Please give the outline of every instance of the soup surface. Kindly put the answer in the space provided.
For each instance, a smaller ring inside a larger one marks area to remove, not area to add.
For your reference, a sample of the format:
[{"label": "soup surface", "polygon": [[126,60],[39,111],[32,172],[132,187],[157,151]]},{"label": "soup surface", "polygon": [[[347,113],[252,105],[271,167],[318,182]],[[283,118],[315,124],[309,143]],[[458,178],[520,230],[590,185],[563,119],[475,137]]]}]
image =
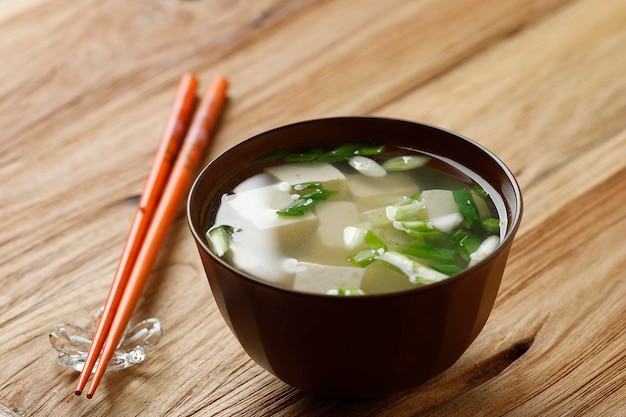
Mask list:
[{"label": "soup surface", "polygon": [[232,192],[223,196],[214,223],[206,232],[206,239],[213,252],[236,268],[256,277],[293,290],[336,295],[360,295],[399,291],[440,281],[477,263],[495,250],[506,227],[502,201],[491,186],[471,172],[454,162],[406,148],[389,148],[382,146],[350,143],[333,150],[312,149],[300,154],[275,155],[259,160],[260,172],[239,184]]}]

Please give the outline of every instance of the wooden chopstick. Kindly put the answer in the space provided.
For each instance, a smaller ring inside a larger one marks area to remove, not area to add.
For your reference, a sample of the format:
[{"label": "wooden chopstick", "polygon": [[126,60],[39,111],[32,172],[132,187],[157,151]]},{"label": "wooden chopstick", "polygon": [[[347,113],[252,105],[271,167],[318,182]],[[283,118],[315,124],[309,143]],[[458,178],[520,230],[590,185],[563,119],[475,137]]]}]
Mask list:
[{"label": "wooden chopstick", "polygon": [[104,344],[115,313],[147,230],[183,141],[192,115],[196,99],[197,79],[193,74],[186,73],[180,79],[173,105],[171,109],[152,165],[138,204],[124,248],[111,286],[88,352],[75,392],[79,396],[86,384]]},{"label": "wooden chopstick", "polygon": [[201,161],[226,101],[227,80],[221,77],[212,79],[197,109],[180,151],[146,233],[144,242],[139,251],[125,290],[121,296],[118,307],[111,325],[87,394],[87,398],[92,398],[111,358],[114,353],[138,302],[152,267],[158,255],[159,249],[176,214],[181,200],[187,192],[192,181],[196,170]]}]

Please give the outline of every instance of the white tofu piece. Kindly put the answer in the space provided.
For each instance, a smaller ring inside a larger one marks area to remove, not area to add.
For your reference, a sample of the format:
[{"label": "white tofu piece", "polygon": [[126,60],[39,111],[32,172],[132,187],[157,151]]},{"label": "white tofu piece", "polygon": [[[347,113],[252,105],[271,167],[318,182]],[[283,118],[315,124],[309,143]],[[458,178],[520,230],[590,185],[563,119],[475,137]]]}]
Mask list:
[{"label": "white tofu piece", "polygon": [[[294,258],[283,255],[276,244],[268,244],[267,238],[257,231],[243,235],[237,236],[243,239],[240,240],[236,238],[231,245],[231,261],[236,267],[249,274],[273,283],[279,284],[289,287],[292,285],[296,266],[298,261]],[[247,243],[241,240],[248,240]]]},{"label": "white tofu piece", "polygon": [[275,184],[276,181],[271,177],[265,173],[260,173],[249,178],[245,180],[235,187],[233,191],[235,193],[246,191],[270,185]]},{"label": "white tofu piece", "polygon": [[391,173],[383,177],[378,177],[374,178],[361,175],[347,175],[346,178],[349,192],[359,208],[363,210],[368,210],[395,203],[399,201],[403,198],[419,192],[419,186],[413,180],[409,174],[403,173]]},{"label": "white tofu piece", "polygon": [[317,223],[317,217],[310,211],[301,216],[285,217],[279,216],[276,212],[287,205],[292,201],[287,183],[280,183],[232,194],[225,197],[222,202],[232,211],[233,220],[228,220],[223,224],[230,224],[237,228],[237,216],[243,218],[251,226],[265,233],[264,238],[270,242],[274,240],[281,246],[286,247],[313,233]]},{"label": "white tofu piece", "polygon": [[221,206],[216,217],[216,224],[228,224],[236,229],[228,256],[230,256],[233,264],[247,273],[272,282],[291,287],[297,262],[289,253],[292,247],[297,246],[315,232],[317,217],[311,212],[295,217],[281,217],[275,212],[292,202],[289,190],[289,184],[279,183],[247,190],[223,197]]},{"label": "white tofu piece", "polygon": [[225,255],[233,265],[245,272],[268,281],[283,285],[288,288],[292,286],[297,260],[283,254],[276,236],[275,229],[259,229],[248,220],[235,211],[230,205],[223,203],[217,214],[216,224],[229,224],[236,230],[230,245],[230,249]]},{"label": "white tofu piece", "polygon": [[[434,218],[455,213],[459,213],[458,208],[453,196],[453,192],[449,190],[435,189],[430,190],[424,190],[421,194],[421,199],[426,205],[426,209],[429,218]],[[473,198],[481,217],[489,217],[489,212],[487,206],[484,200],[472,192]]]},{"label": "white tofu piece", "polygon": [[310,292],[326,294],[330,290],[343,287],[354,288],[360,288],[361,282],[365,272],[365,268],[341,266],[334,266],[305,262],[298,262],[296,270],[293,288],[296,290]]},{"label": "white tofu piece", "polygon": [[265,172],[279,181],[288,183],[290,185],[313,182],[319,182],[323,184],[325,189],[331,191],[336,191],[340,194],[334,198],[343,198],[347,192],[346,178],[342,172],[331,164],[314,162],[304,162],[300,163],[295,163],[265,168]]},{"label": "white tofu piece", "polygon": [[317,233],[323,245],[336,248],[344,248],[343,232],[345,227],[356,224],[360,221],[356,205],[354,203],[342,201],[325,201],[318,204],[313,210],[318,220]]}]

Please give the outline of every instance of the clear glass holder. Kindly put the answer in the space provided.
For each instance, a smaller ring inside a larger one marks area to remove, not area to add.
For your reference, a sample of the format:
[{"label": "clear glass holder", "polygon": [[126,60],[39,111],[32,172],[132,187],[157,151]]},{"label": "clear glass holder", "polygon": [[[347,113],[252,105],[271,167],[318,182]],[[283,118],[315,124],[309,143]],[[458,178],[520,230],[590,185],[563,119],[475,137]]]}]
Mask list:
[{"label": "clear glass holder", "polygon": [[[163,331],[160,321],[155,318],[150,318],[134,324],[130,322],[114,354],[105,371],[117,371],[128,368],[145,360],[148,351],[152,350],[158,343],[163,335]],[[102,307],[93,317],[88,326],[84,327],[69,323],[64,323],[57,325],[54,331],[49,334],[51,346],[59,353],[57,361],[60,365],[67,367],[79,372],[83,369],[87,354],[102,311]]]}]

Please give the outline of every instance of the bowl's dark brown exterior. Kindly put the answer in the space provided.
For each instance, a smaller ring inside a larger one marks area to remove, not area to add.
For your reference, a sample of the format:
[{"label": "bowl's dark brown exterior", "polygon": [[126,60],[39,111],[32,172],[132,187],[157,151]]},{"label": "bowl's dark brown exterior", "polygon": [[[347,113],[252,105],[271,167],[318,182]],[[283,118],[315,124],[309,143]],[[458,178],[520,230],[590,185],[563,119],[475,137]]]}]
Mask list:
[{"label": "bowl's dark brown exterior", "polygon": [[[419,385],[454,364],[481,331],[493,307],[512,241],[521,220],[522,202],[519,187],[509,170],[492,154],[472,141],[440,128],[408,121],[365,117],[345,117],[306,121],[262,133],[228,150],[205,168],[194,183],[188,203],[188,218],[215,300],[226,322],[253,360],[286,383],[312,393],[339,398],[359,399],[380,397]],[[490,183],[503,197],[508,215],[508,229],[499,249],[483,262],[441,283],[398,293],[357,297],[340,297],[299,293],[282,289],[235,270],[209,252],[203,237],[206,228],[211,225],[221,196],[259,167],[250,163],[261,156],[280,150],[298,151],[317,145],[328,149],[347,141],[365,141],[406,146],[440,155],[461,162]]]}]

